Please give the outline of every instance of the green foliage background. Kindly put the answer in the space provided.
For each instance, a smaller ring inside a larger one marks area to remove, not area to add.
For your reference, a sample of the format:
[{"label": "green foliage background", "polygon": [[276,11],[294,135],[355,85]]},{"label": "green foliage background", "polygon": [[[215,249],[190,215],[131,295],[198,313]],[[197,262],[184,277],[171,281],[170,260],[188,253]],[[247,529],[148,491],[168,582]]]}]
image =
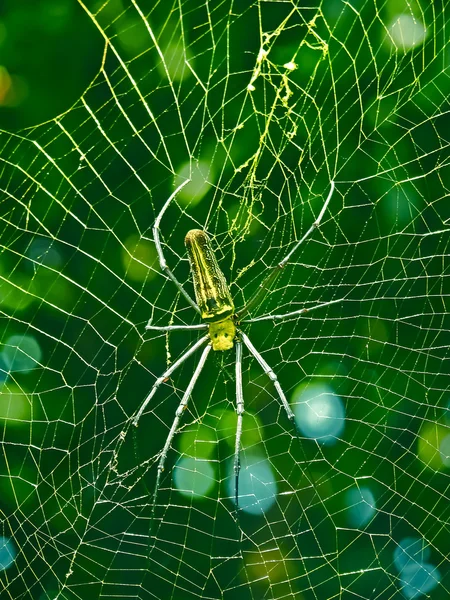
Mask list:
[{"label": "green foliage background", "polygon": [[[31,335],[38,340],[43,356],[30,372],[4,372],[1,413],[0,504],[4,536],[12,539],[19,554],[13,566],[2,572],[2,598],[258,598],[401,598],[401,579],[393,564],[393,549],[406,535],[425,538],[441,576],[432,599],[449,597],[449,478],[438,448],[448,432],[449,315],[449,19],[447,3],[354,1],[295,4],[250,2],[206,4],[193,0],[180,3],[46,1],[8,2],[0,8],[1,89],[0,182],[0,342],[5,350],[12,335]],[[197,337],[197,333],[162,336],[145,333],[146,322],[197,324],[198,318],[159,272],[151,231],[157,213],[174,188],[182,164],[199,172],[212,184],[202,201],[172,204],[161,226],[168,263],[191,292],[183,241],[186,230],[197,225],[209,230],[238,306],[252,294],[267,266],[277,263],[317,216],[333,178],[337,188],[320,231],[301,249],[258,310],[259,314],[286,312],[340,298],[343,302],[276,326],[270,322],[247,327],[253,342],[274,368],[289,399],[299,383],[328,382],[345,403],[346,432],[334,447],[296,439],[268,381],[248,359],[244,369],[247,428],[243,454],[261,447],[275,474],[279,493],[275,507],[258,519],[243,514],[239,523],[225,489],[235,429],[233,353],[212,357],[185,423],[195,440],[207,434],[216,445],[214,489],[206,499],[185,499],[172,486],[172,468],[181,454],[197,453],[174,444],[158,500],[156,528],[149,520],[156,461],[194,364],[189,361],[159,393],[134,436],[129,422],[160,373]],[[368,481],[377,500],[375,519],[360,529],[347,525],[345,491]],[[427,25],[426,42],[409,51],[394,51],[387,24],[404,11]],[[179,67],[168,57],[170,47],[187,58]],[[268,60],[256,60],[263,46]]]}]

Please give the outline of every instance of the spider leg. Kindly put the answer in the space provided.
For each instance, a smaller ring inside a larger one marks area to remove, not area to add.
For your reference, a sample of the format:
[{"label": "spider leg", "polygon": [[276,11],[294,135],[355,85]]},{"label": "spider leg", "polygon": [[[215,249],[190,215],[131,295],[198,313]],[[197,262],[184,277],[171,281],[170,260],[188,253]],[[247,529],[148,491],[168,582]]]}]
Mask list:
[{"label": "spider leg", "polygon": [[295,420],[295,416],[286,398],[275,373],[253,345],[246,334],[242,332],[240,332],[244,343],[250,352],[260,365],[265,373],[270,379],[272,381],[287,415],[288,419],[292,422],[297,432],[297,428]]},{"label": "spider leg", "polygon": [[317,304],[311,307],[305,307],[301,309],[294,311],[282,314],[276,315],[262,315],[262,316],[249,319],[242,320],[241,323],[252,323],[260,321],[269,320],[282,320],[289,317],[303,314],[308,313],[319,308],[323,308],[333,304],[343,302],[343,298],[339,298],[328,302]]},{"label": "spider leg", "polygon": [[156,326],[149,324],[146,325],[145,329],[150,330],[166,332],[181,330],[199,330],[208,328],[208,324],[203,323],[198,325],[178,325],[160,326]]},{"label": "spider leg", "polygon": [[165,259],[160,239],[160,222],[166,210],[173,199],[179,192],[190,180],[188,179],[181,183],[171,195],[165,203],[158,215],[153,226],[153,235],[161,270],[171,279],[181,293],[192,307],[200,314],[200,310],[196,303],[184,289],[183,287],[169,268]]},{"label": "spider leg", "polygon": [[292,255],[297,249],[311,234],[319,226],[333,194],[335,187],[334,181],[330,181],[330,190],[323,206],[317,218],[313,223],[308,230],[302,237],[294,246],[286,256],[278,263],[277,267],[280,268],[284,267]]},{"label": "spider leg", "polygon": [[236,313],[241,317],[250,311],[258,302],[262,295],[266,294],[273,284],[291,257],[302,243],[311,235],[316,228],[318,228],[329,204],[335,188],[335,184],[332,180],[330,183],[330,190],[322,208],[317,218],[306,232],[287,254],[278,264],[271,268],[268,274],[259,285],[258,288],[243,307]]},{"label": "spider leg", "polygon": [[[153,496],[152,509],[152,515],[154,512],[158,491],[159,491],[161,475],[164,470],[164,468],[167,457],[173,438],[178,428],[182,416],[188,404],[192,392],[196,382],[203,368],[211,348],[209,343],[204,349],[193,375],[176,411],[174,420],[160,456],[157,469],[157,474],[155,488]],[[202,337],[202,342],[205,340]]]},{"label": "spider leg", "polygon": [[[250,352],[260,365],[264,371],[273,383],[276,390],[287,415],[292,424],[299,439],[302,437],[296,422],[294,413],[290,407],[282,389],[278,381],[275,373],[249,340],[248,336],[241,332],[240,333],[243,341]],[[317,489],[317,485],[314,477],[310,470],[308,462],[304,462],[304,472],[308,480],[318,499],[318,504],[324,509],[326,517],[330,515]],[[307,523],[315,538],[318,547],[321,548],[321,544],[315,533],[315,528],[309,518],[304,505],[303,512]],[[309,504],[312,507],[312,498]]]},{"label": "spider leg", "polygon": [[209,340],[209,334],[201,338],[165,371],[155,382],[150,392],[132,421],[133,425],[137,426],[140,418],[159,387],[167,378],[201,346],[207,341]]},{"label": "spider leg", "polygon": [[235,441],[234,464],[235,488],[235,502],[236,508],[238,508],[239,488],[240,458],[240,448],[243,423],[244,403],[242,385],[242,341],[236,341],[236,363],[235,367],[236,379],[236,402],[237,424]]}]

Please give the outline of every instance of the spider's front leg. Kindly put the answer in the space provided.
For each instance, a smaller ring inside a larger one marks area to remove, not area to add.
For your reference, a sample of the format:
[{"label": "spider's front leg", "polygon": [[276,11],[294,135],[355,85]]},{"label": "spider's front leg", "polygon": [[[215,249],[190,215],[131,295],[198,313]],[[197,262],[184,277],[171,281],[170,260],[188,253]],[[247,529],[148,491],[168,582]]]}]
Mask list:
[{"label": "spider's front leg", "polygon": [[174,198],[179,192],[190,180],[188,179],[181,183],[171,195],[163,206],[156,219],[152,230],[161,270],[164,273],[171,279],[181,293],[192,307],[198,312],[201,311],[196,303],[184,289],[183,287],[169,268],[165,259],[160,238],[160,223],[163,216],[168,207]]},{"label": "spider's front leg", "polygon": [[[263,296],[266,295],[291,257],[297,250],[310,236],[320,225],[323,217],[331,200],[335,187],[335,183],[331,181],[328,195],[317,218],[302,237],[295,244],[291,249],[278,264],[271,268],[269,273],[260,284],[257,289],[244,306],[237,312],[241,317],[249,313],[252,308],[256,306]],[[330,302],[315,306],[309,309],[304,308],[284,315],[264,315],[260,317],[246,319],[241,322],[245,323],[250,323],[264,320],[281,319],[287,316],[296,315],[304,313],[319,307],[331,304],[338,301]]]}]

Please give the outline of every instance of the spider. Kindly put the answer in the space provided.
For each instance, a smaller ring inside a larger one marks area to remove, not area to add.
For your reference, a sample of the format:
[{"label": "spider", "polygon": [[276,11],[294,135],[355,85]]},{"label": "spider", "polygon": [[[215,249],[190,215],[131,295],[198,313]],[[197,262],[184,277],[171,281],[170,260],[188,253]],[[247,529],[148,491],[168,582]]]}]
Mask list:
[{"label": "spider", "polygon": [[207,329],[208,333],[201,337],[174,362],[165,371],[154,383],[149,393],[136,414],[132,422],[137,427],[140,418],[162,383],[166,382],[176,369],[200,348],[205,347],[190,381],[176,410],[173,422],[159,458],[152,506],[154,510],[160,485],[161,475],[164,470],[168,453],[184,412],[187,407],[194,387],[211,350],[222,352],[230,350],[235,346],[236,358],[235,368],[237,425],[236,429],[234,454],[235,506],[238,508],[240,460],[240,445],[243,426],[244,402],[242,383],[242,351],[244,345],[272,382],[287,417],[297,431],[295,417],[275,373],[266,361],[253,345],[247,335],[239,328],[240,324],[260,322],[266,320],[281,320],[332,304],[340,300],[335,300],[283,314],[265,315],[252,318],[242,319],[258,301],[274,281],[301,244],[305,241],[320,224],[334,191],[334,182],[330,181],[330,191],[318,216],[307,231],[278,264],[272,267],[256,291],[243,308],[236,311],[226,280],[216,260],[207,234],[201,230],[195,229],[188,232],[185,239],[185,243],[188,253],[196,301],[188,294],[167,265],[160,240],[160,223],[167,208],[178,193],[190,180],[186,180],[176,189],[164,204],[155,221],[153,228],[153,235],[161,270],[175,285],[178,290],[201,317],[204,323],[197,325],[178,325],[158,326],[147,324],[146,329],[164,332]]}]

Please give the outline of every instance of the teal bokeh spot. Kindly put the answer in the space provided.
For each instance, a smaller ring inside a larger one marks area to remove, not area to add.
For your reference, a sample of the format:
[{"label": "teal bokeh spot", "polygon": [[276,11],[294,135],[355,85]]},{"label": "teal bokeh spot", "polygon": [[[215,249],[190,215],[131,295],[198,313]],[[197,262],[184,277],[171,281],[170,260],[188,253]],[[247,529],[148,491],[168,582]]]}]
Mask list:
[{"label": "teal bokeh spot", "polygon": [[394,552],[394,563],[397,569],[401,571],[406,567],[410,565],[425,562],[429,557],[430,551],[424,539],[417,537],[407,537],[401,540]]},{"label": "teal bokeh spot", "polygon": [[2,353],[2,357],[5,364],[10,371],[21,372],[27,372],[35,368],[36,364],[42,359],[42,352],[38,343],[34,337],[26,335],[13,335],[7,339]]},{"label": "teal bokeh spot", "polygon": [[340,397],[334,393],[331,387],[325,384],[318,383],[306,386],[302,385],[297,387],[294,391],[291,402],[292,406],[298,426],[302,433],[307,437],[315,439],[320,443],[326,445],[332,445],[337,442],[345,427],[345,409],[342,401]]},{"label": "teal bokeh spot", "polygon": [[354,487],[346,492],[347,514],[348,521],[351,526],[358,528],[362,528],[370,522],[376,511],[374,495],[369,487]]},{"label": "teal bokeh spot", "polygon": [[31,244],[27,254],[31,261],[31,266],[34,270],[39,265],[44,265],[57,270],[62,264],[62,259],[60,254],[56,248],[53,242],[45,239],[37,238]]},{"label": "teal bokeh spot", "polygon": [[10,371],[8,367],[2,354],[0,354],[0,384],[4,382],[8,377]]},{"label": "teal bokeh spot", "polygon": [[[271,465],[267,459],[257,454],[247,453],[246,457],[241,454],[241,468],[239,476],[239,508],[246,513],[256,515],[261,515],[265,513],[272,507],[276,500],[277,490],[277,485]],[[230,461],[230,469],[231,473],[227,485],[227,492],[230,497],[234,499],[235,495],[234,461]]]},{"label": "teal bokeh spot", "polygon": [[10,539],[2,536],[0,539],[0,570],[4,570],[11,566],[11,565],[15,560],[17,553],[14,545]]},{"label": "teal bokeh spot", "polygon": [[430,549],[423,538],[415,537],[407,537],[400,542],[394,552],[394,563],[399,572],[401,588],[403,594],[408,600],[417,599],[433,590],[439,583],[441,579],[441,575],[438,568],[426,561],[430,558]]},{"label": "teal bokeh spot", "polygon": [[417,599],[433,590],[439,583],[441,579],[441,575],[438,569],[432,565],[427,563],[421,564],[409,564],[401,571],[400,576],[403,595],[409,600]]}]

